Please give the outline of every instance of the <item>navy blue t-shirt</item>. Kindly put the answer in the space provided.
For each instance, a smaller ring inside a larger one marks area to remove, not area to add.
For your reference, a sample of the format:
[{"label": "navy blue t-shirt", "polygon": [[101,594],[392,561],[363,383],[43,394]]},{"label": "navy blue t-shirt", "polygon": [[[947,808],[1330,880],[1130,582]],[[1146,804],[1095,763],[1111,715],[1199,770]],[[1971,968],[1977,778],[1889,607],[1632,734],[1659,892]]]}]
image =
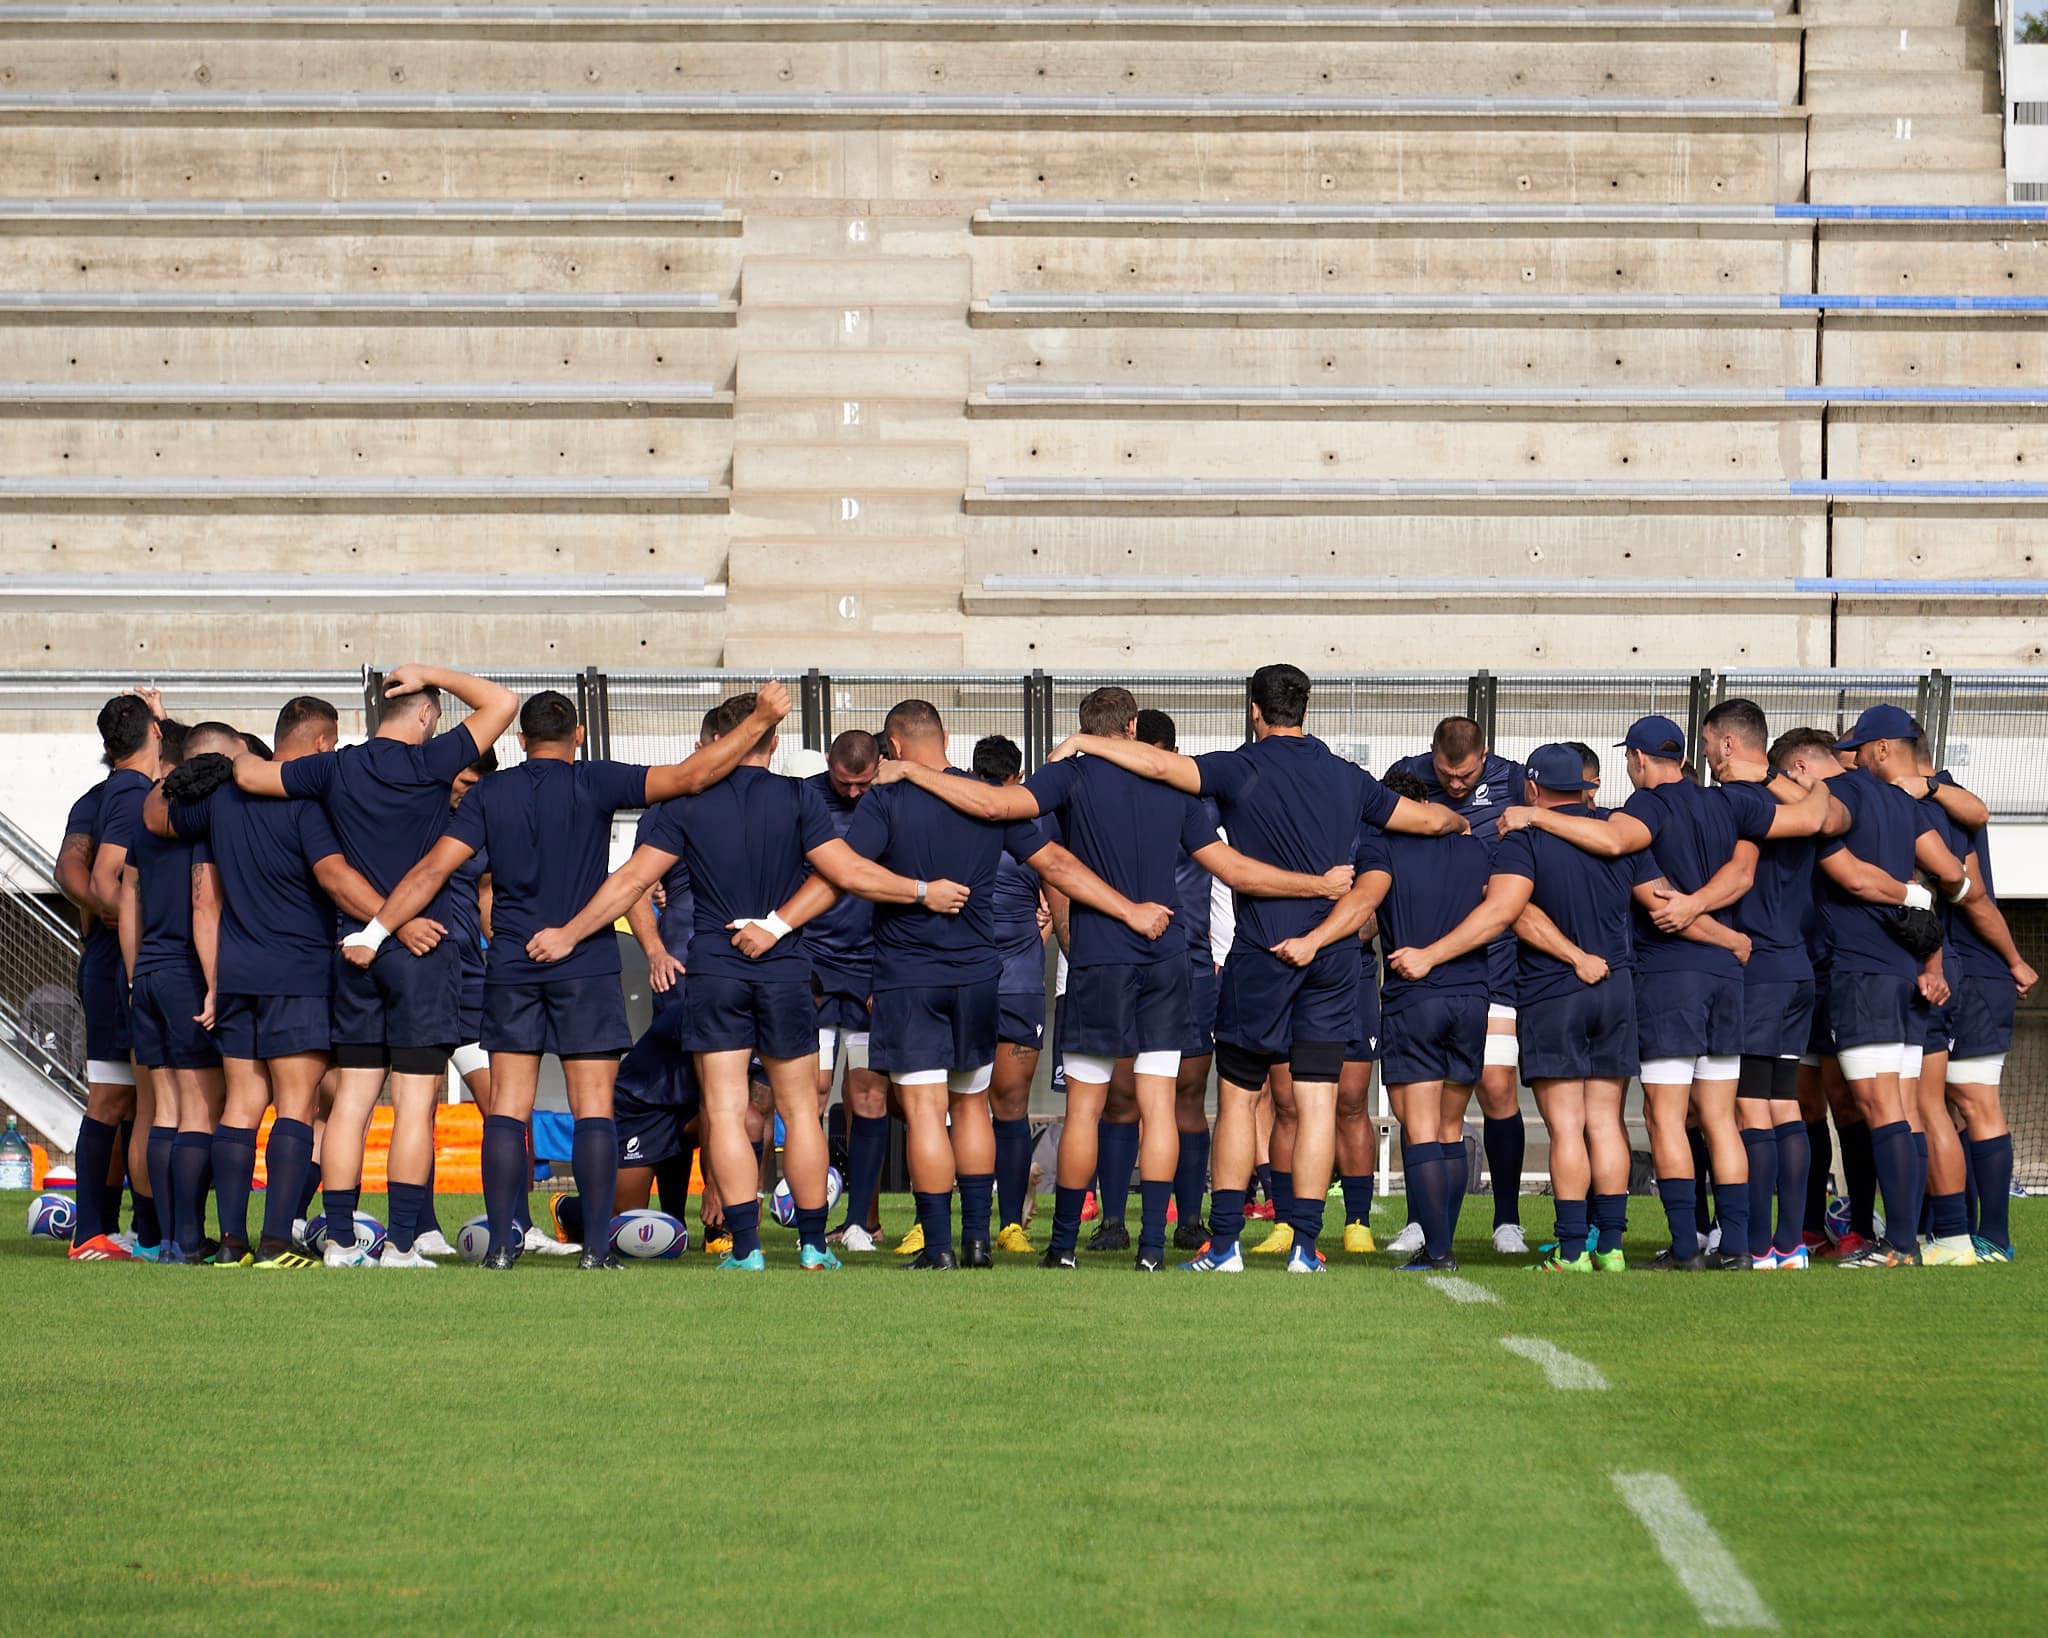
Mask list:
[{"label": "navy blue t-shirt", "polygon": [[[1633,888],[1658,877],[1648,849],[1616,859],[1600,859],[1549,833],[1529,827],[1500,838],[1492,862],[1492,873],[1523,877],[1535,883],[1530,902],[1547,913],[1566,938],[1588,954],[1603,958],[1614,973],[1632,964],[1631,913]],[[1525,942],[1520,945],[1517,977],[1519,1000],[1525,1004],[1558,998],[1584,989],[1571,966]],[[1575,804],[1553,810],[1568,815],[1599,816],[1589,805]]]},{"label": "navy blue t-shirt", "polygon": [[[1272,734],[1248,745],[1196,757],[1203,794],[1216,798],[1232,846],[1252,859],[1287,870],[1317,875],[1353,860],[1360,822],[1382,828],[1394,812],[1399,799],[1361,766],[1338,757],[1312,735]],[[1264,949],[1313,930],[1328,911],[1327,901],[1236,896],[1237,938],[1253,949]]]},{"label": "navy blue t-shirt", "polygon": [[[968,888],[971,896],[959,914],[945,916],[919,905],[876,905],[873,989],[962,986],[997,979],[1001,968],[996,929],[995,888],[998,856],[1005,851],[1022,864],[1047,845],[1039,830],[1027,822],[987,823],[958,812],[936,797],[906,782],[871,788],[861,800],[845,839],[854,851],[896,873],[913,879],[954,881]],[[973,778],[962,770],[948,769],[950,777]]]},{"label": "navy blue t-shirt", "polygon": [[[814,972],[827,990],[866,995],[873,964],[873,904],[852,894],[842,894],[834,906],[805,926],[805,940]],[[821,771],[804,781],[821,797],[836,837],[845,839],[863,796],[849,801],[833,787],[829,772]]]},{"label": "navy blue t-shirt", "polygon": [[[1816,838],[1809,836],[1758,840],[1759,856],[1752,887],[1728,912],[1729,924],[1752,939],[1752,955],[1742,974],[1746,984],[1801,982],[1814,976],[1808,940],[1813,920],[1813,877],[1818,848]],[[1727,792],[1758,792],[1769,800],[1769,792],[1762,782],[1735,781],[1715,787]]]},{"label": "navy blue t-shirt", "polygon": [[751,960],[732,945],[732,921],[766,918],[800,889],[810,872],[805,855],[835,838],[823,801],[812,786],[756,766],[742,766],[702,793],[668,800],[651,811],[639,834],[640,843],[686,860],[694,887],[694,935],[683,963],[690,972],[808,983],[807,928],[786,935],[758,960]]},{"label": "navy blue t-shirt", "polygon": [[[1177,915],[1176,924],[1185,934],[1189,963],[1199,970],[1210,971],[1215,965],[1212,947],[1214,877],[1183,849],[1176,859],[1175,874]],[[1206,827],[1221,832],[1220,808],[1212,797],[1197,797]]]},{"label": "navy blue t-shirt", "polygon": [[315,879],[313,865],[343,851],[324,810],[316,803],[289,802],[249,795],[229,781],[198,802],[171,805],[170,824],[180,839],[203,840],[221,878],[223,903],[220,926],[216,980],[219,995],[327,996],[337,941],[337,911]]},{"label": "navy blue t-shirt", "polygon": [[[1472,836],[1427,837],[1388,833],[1367,827],[1362,833],[1354,864],[1359,876],[1376,870],[1390,874],[1392,883],[1378,910],[1381,948],[1388,951],[1405,947],[1422,948],[1456,928],[1483,899],[1491,869],[1488,847]],[[1389,967],[1383,977],[1383,997],[1390,1002],[1412,988],[1449,993],[1486,993],[1488,986],[1488,947],[1482,946],[1435,967],[1421,982],[1403,979]]]},{"label": "navy blue t-shirt", "polygon": [[1449,807],[1469,822],[1471,834],[1490,850],[1498,838],[1497,823],[1503,809],[1523,802],[1526,771],[1523,766],[1491,752],[1487,754],[1479,780],[1464,800],[1454,802],[1446,795],[1436,773],[1433,756],[1428,751],[1405,758],[1394,765],[1394,770],[1410,773],[1422,783],[1429,801]]},{"label": "navy blue t-shirt", "polygon": [[[1179,904],[1178,860],[1220,840],[1199,801],[1165,784],[1140,777],[1104,759],[1082,756],[1044,765],[1023,784],[1038,802],[1041,813],[1056,816],[1066,846],[1091,870],[1133,903]],[[1157,940],[1149,940],[1101,912],[1077,903],[1070,908],[1068,961],[1073,968],[1115,964],[1142,965],[1185,958],[1188,936],[1176,919]]]},{"label": "navy blue t-shirt", "polygon": [[[101,822],[109,780],[102,779],[80,796],[68,812],[64,835],[85,835],[94,845],[88,852],[86,863],[88,872],[102,835]],[[86,916],[81,945],[81,966],[94,961],[112,959],[118,955],[118,933],[97,915]]]},{"label": "navy blue t-shirt", "polygon": [[[1969,980],[2011,983],[2010,971],[2005,962],[1976,932],[1967,916],[1957,911],[1951,926],[1951,941],[1961,964],[1964,977]],[[1965,852],[1975,852],[1977,864],[1975,879],[1988,899],[1996,903],[1988,827],[1971,830],[1956,828],[1963,846],[1955,849],[1958,859],[1967,863]],[[1953,778],[1945,770],[1936,776],[1939,782],[1955,785]]]},{"label": "navy blue t-shirt", "polygon": [[[1901,882],[1911,883],[1915,876],[1915,846],[1918,835],[1932,826],[1920,803],[1904,791],[1858,767],[1829,779],[1828,789],[1848,810],[1852,823],[1844,836],[1827,839],[1818,851],[1823,859],[1843,850]],[[1910,979],[1920,972],[1917,961],[1887,930],[1893,907],[1858,900],[1827,880],[1822,901],[1831,967],[1836,971],[1887,975]]]},{"label": "navy blue t-shirt", "polygon": [[[1778,804],[1759,784],[1742,784],[1705,788],[1681,779],[1651,789],[1634,791],[1622,810],[1648,828],[1657,872],[1682,894],[1696,892],[1728,862],[1739,840],[1759,840],[1767,835]],[[1743,969],[1732,951],[1659,931],[1642,908],[1637,907],[1635,930],[1639,971],[1651,975],[1687,971],[1740,979]]]},{"label": "navy blue t-shirt", "polygon": [[[445,832],[452,783],[480,754],[466,722],[417,746],[384,737],[287,762],[279,770],[288,797],[321,801],[342,841],[348,861],[380,895],[388,896]],[[446,923],[447,905],[439,894],[422,914]],[[362,924],[345,917],[347,930],[356,931]]]},{"label": "navy blue t-shirt", "polygon": [[[998,854],[993,899],[998,950],[1001,961],[999,993],[1043,993],[1045,983],[1045,948],[1039,922],[1040,882],[1037,872],[1004,852]],[[1046,840],[1058,839],[1054,822],[1042,819],[1034,826]]]},{"label": "navy blue t-shirt", "polygon": [[600,928],[558,963],[536,963],[525,953],[528,940],[541,929],[566,926],[595,894],[607,876],[612,815],[645,804],[647,767],[604,760],[570,762],[543,756],[486,776],[470,790],[446,827],[446,834],[489,858],[493,887],[493,936],[486,968],[486,984],[565,982],[621,972],[616,936],[610,927]]},{"label": "navy blue t-shirt", "polygon": [[[660,879],[663,901],[657,916],[657,930],[664,948],[678,961],[687,966],[687,953],[694,930],[694,892],[687,860],[678,857]],[[636,828],[635,846],[647,845],[651,831],[664,804],[657,804],[643,812]]]},{"label": "navy blue t-shirt", "polygon": [[485,970],[485,948],[482,933],[481,906],[481,880],[489,871],[488,853],[474,853],[459,866],[451,877],[444,897],[448,913],[443,922],[448,937],[456,941],[461,952],[464,984],[469,985],[482,982]]},{"label": "navy blue t-shirt", "polygon": [[137,894],[140,926],[134,976],[165,970],[181,970],[197,980],[202,974],[192,936],[192,879],[195,856],[204,857],[204,844],[158,837],[142,823],[142,800],[124,797],[109,813],[103,843],[125,847],[129,864],[137,871]]}]

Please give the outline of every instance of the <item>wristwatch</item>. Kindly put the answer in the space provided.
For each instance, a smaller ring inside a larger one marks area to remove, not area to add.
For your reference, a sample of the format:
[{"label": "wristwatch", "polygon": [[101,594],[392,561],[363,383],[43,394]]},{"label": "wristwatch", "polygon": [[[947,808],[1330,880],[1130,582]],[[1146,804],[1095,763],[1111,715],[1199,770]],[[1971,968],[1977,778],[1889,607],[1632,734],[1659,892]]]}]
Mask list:
[{"label": "wristwatch", "polygon": [[915,901],[919,904],[925,903],[927,898],[927,882],[920,879],[915,882]]}]

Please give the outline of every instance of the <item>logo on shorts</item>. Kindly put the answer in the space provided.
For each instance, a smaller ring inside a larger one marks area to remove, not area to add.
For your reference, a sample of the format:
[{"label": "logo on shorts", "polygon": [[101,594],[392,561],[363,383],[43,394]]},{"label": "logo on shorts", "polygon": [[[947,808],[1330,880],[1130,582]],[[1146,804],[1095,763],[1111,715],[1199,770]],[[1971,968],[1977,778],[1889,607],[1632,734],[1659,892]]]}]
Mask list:
[{"label": "logo on shorts", "polygon": [[629,1138],[625,1146],[626,1155],[637,1155],[639,1148],[639,1138],[635,1136]]}]

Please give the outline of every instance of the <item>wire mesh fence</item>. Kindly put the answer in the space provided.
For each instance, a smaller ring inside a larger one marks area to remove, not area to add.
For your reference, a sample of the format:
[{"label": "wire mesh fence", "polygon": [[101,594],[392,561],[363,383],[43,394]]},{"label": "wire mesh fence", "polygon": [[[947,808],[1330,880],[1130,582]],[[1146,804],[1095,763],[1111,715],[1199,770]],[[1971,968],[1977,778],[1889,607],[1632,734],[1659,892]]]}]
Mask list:
[{"label": "wire mesh fence", "polygon": [[57,890],[49,855],[12,825],[0,819],[0,1045],[83,1108],[86,1095],[86,1044],[84,1011],[75,989],[81,927],[76,912]]},{"label": "wire mesh fence", "polygon": [[1601,781],[1595,799],[1604,806],[1619,806],[1631,793],[1614,746],[1637,718],[1651,714],[1667,715],[1684,728],[1695,711],[1700,678],[1684,673],[1643,674],[1623,676],[1588,674],[1505,675],[1492,679],[1491,743],[1500,755],[1519,761],[1542,744],[1579,742],[1593,749],[1601,764]]},{"label": "wire mesh fence", "polygon": [[2048,817],[2048,758],[2043,755],[2044,728],[2048,728],[2048,676],[2029,673],[1954,674],[1947,709],[1941,761],[1984,799],[1995,815]]}]

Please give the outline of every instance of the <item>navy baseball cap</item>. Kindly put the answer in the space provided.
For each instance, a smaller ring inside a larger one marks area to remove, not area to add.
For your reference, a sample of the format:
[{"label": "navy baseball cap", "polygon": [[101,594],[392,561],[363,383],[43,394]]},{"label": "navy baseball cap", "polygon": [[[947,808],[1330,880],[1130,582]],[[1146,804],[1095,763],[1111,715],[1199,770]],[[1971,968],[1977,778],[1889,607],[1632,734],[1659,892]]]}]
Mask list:
[{"label": "navy baseball cap", "polygon": [[1920,732],[1911,715],[1900,706],[1880,704],[1865,709],[1859,716],[1852,730],[1834,744],[1835,750],[1852,750],[1872,741],[1894,739],[1918,741]]},{"label": "navy baseball cap", "polygon": [[1684,758],[1686,741],[1683,729],[1670,718],[1658,714],[1640,718],[1630,727],[1624,740],[1617,743],[1617,748],[1624,748],[1661,758],[1676,760]]},{"label": "navy baseball cap", "polygon": [[1584,765],[1579,752],[1565,744],[1548,744],[1537,748],[1526,760],[1525,765],[1529,777],[1539,788],[1555,791],[1584,791],[1593,788],[1592,782],[1584,777]]}]

